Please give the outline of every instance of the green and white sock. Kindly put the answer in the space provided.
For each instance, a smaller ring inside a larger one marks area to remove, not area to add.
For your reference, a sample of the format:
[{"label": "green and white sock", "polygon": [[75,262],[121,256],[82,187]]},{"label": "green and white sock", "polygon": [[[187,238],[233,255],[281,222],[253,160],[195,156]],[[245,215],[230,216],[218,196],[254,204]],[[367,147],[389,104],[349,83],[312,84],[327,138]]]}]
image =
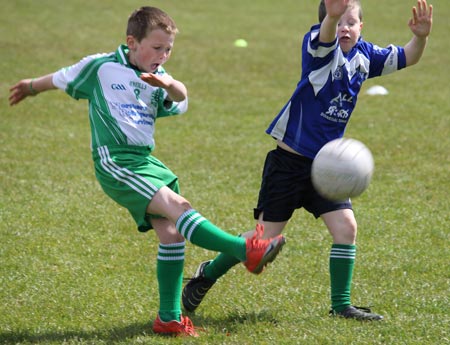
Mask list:
[{"label": "green and white sock", "polygon": [[181,308],[180,301],[182,289],[184,262],[185,242],[180,243],[166,244],[159,244],[157,260],[157,276],[159,292],[160,302],[159,316],[162,321],[166,322],[174,320],[181,321]]},{"label": "green and white sock", "polygon": [[226,253],[242,261],[246,261],[246,239],[236,236],[230,234],[217,227],[195,210],[191,209],[183,213],[177,221],[176,226],[177,230],[188,240],[192,243],[205,249]]},{"label": "green and white sock", "polygon": [[331,293],[331,299],[332,309],[338,312],[342,311],[351,304],[350,297],[352,278],[356,253],[356,245],[351,245],[333,244],[331,248],[329,266],[330,271]]},{"label": "green and white sock", "polygon": [[204,276],[209,279],[216,280],[227,273],[232,267],[240,263],[240,261],[236,258],[227,254],[221,253],[217,257],[207,265],[204,270]]},{"label": "green and white sock", "polygon": [[236,258],[227,254],[220,253],[212,262],[205,267],[204,272],[205,277],[212,280],[216,280],[227,273],[233,266],[234,266],[241,262]]}]

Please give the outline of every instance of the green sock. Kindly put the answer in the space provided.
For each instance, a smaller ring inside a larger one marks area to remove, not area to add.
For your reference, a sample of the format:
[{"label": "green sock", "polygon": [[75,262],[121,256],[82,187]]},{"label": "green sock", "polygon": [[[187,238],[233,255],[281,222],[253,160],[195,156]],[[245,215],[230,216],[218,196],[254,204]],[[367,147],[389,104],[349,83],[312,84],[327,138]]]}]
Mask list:
[{"label": "green sock", "polygon": [[183,236],[192,243],[206,249],[228,254],[242,261],[246,261],[246,239],[232,235],[222,230],[213,224],[196,211],[192,209],[182,214],[176,223],[176,227]]},{"label": "green sock", "polygon": [[351,304],[350,300],[350,296],[352,277],[356,253],[356,245],[349,245],[333,244],[331,249],[329,262],[331,289],[331,299],[332,309],[338,312],[342,311]]},{"label": "green sock", "polygon": [[160,301],[159,316],[162,321],[166,322],[174,320],[181,321],[181,308],[180,301],[182,289],[184,262],[185,241],[180,243],[166,244],[159,244],[157,262],[157,276]]},{"label": "green sock", "polygon": [[231,268],[241,262],[236,258],[225,253],[220,253],[212,262],[205,267],[204,272],[205,277],[212,280],[216,280],[227,273]]}]

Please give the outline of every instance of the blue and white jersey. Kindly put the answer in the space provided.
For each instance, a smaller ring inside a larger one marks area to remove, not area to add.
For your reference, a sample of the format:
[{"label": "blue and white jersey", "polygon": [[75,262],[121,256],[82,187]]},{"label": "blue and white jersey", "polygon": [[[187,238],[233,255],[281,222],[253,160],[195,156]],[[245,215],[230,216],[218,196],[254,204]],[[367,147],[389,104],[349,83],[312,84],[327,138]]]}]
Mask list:
[{"label": "blue and white jersey", "polygon": [[326,44],[319,42],[319,36],[320,24],[312,27],[309,33],[305,35],[302,46],[302,72],[301,79],[290,99],[270,125],[265,132],[273,137],[280,140],[300,154],[313,159],[322,146],[333,139],[343,137],[346,126],[355,107],[359,91],[363,82],[367,79],[388,74],[406,67],[406,59],[403,47],[391,45],[385,48],[381,48],[360,38],[356,45],[348,53],[344,53],[340,48],[337,38],[332,43]]},{"label": "blue and white jersey", "polygon": [[[101,146],[124,146],[129,145],[154,147],[155,118],[181,114],[187,111],[188,103],[187,99],[181,102],[167,102],[168,92],[161,88],[152,86],[140,79],[141,72],[135,69],[130,63],[127,56],[128,48],[122,44],[115,52],[107,54],[98,54],[85,57],[79,62],[69,67],[62,68],[53,75],[53,84],[64,91],[75,99],[87,99],[89,103],[89,115],[93,150]],[[160,66],[155,73],[161,75],[167,72]]]}]

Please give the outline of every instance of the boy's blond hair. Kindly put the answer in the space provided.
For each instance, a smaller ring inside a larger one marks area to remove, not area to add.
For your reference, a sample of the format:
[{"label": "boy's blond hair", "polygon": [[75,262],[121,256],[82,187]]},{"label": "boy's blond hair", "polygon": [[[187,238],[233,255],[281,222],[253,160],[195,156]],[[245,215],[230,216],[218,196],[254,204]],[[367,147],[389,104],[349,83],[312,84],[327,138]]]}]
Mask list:
[{"label": "boy's blond hair", "polygon": [[179,32],[174,21],[168,14],[161,10],[155,7],[145,6],[135,10],[130,16],[128,20],[126,35],[131,35],[139,42],[146,37],[148,33],[156,29],[160,29],[164,31],[169,34],[175,34]]}]

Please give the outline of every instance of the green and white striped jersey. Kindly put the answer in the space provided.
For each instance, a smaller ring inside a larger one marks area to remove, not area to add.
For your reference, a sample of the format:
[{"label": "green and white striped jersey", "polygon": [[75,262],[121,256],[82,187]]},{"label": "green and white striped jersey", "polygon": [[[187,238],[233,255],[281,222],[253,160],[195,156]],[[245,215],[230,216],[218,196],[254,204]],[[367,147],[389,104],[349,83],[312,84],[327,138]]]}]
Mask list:
[{"label": "green and white striped jersey", "polygon": [[[154,147],[155,120],[159,117],[181,114],[187,111],[188,103],[187,99],[181,102],[167,102],[167,93],[164,89],[151,86],[140,79],[141,72],[133,68],[130,64],[127,57],[128,46],[122,45],[115,52],[107,54],[98,54],[87,56],[74,65],[60,69],[53,76],[53,84],[58,88],[63,90],[72,97],[76,99],[87,99],[89,103],[89,115],[92,140],[90,147],[94,150],[102,146],[120,146],[129,145]],[[165,68],[159,67],[155,74],[166,74]]]}]

